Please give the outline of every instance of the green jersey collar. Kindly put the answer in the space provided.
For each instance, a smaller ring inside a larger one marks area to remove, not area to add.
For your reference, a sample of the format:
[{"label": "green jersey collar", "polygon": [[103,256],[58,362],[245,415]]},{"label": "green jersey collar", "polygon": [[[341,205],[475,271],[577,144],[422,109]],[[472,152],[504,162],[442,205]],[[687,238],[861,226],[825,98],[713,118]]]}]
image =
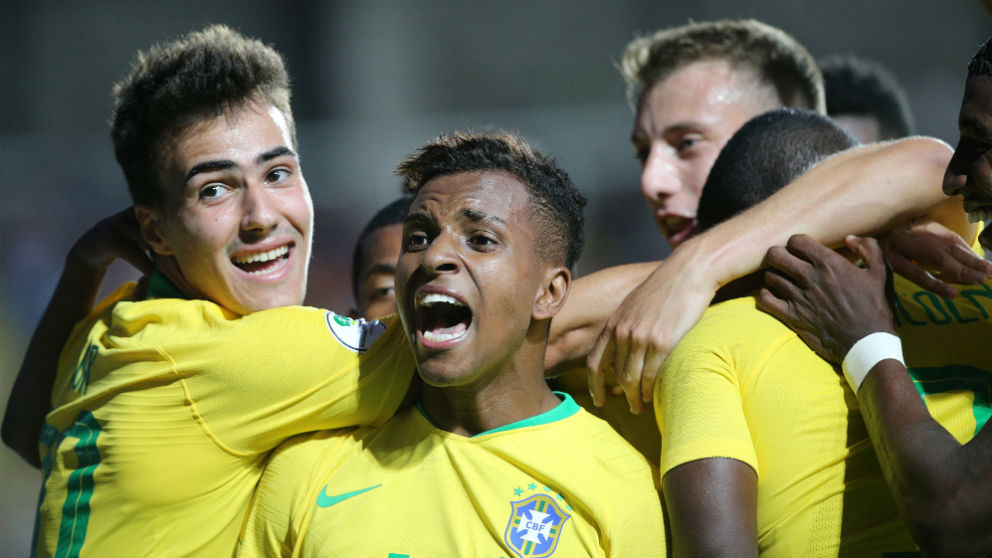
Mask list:
[{"label": "green jersey collar", "polygon": [[162,274],[158,270],[154,270],[150,278],[147,294],[147,299],[158,298],[169,298],[190,299],[178,287]]},{"label": "green jersey collar", "polygon": [[[474,435],[473,438],[500,432],[523,428],[548,424],[568,418],[578,412],[581,408],[568,393],[554,391],[555,395],[561,400],[561,403],[552,409],[532,417],[498,427],[494,429]],[[423,409],[421,402],[417,401],[416,407],[419,412],[434,428],[439,428],[430,418]]]}]

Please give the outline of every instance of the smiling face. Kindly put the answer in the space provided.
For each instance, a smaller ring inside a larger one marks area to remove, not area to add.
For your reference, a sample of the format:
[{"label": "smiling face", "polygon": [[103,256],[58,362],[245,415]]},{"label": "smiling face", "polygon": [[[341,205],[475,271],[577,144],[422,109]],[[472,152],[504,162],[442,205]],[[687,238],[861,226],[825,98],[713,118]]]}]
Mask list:
[{"label": "smiling face", "polygon": [[[400,315],[417,357],[420,373],[426,383],[438,387],[485,385],[499,373],[517,367],[517,356],[527,336],[539,331],[546,341],[546,321],[558,309],[549,307],[546,298],[548,283],[558,281],[556,288],[567,292],[567,280],[550,279],[569,272],[563,268],[541,260],[537,255],[530,194],[518,180],[503,172],[471,172],[440,176],[420,187],[403,230],[403,245],[396,272],[397,298]],[[564,300],[563,293],[558,293],[555,305]]]},{"label": "smiling face", "polygon": [[992,220],[992,76],[982,75],[972,75],[966,82],[965,91],[959,116],[960,139],[945,174],[943,185],[944,192],[949,196],[963,195],[963,207],[972,222],[983,221],[986,225],[979,239],[985,248],[992,249],[992,229],[989,225]]},{"label": "smiling face", "polygon": [[639,100],[632,141],[642,166],[641,185],[642,192],[661,231],[672,246],[676,247],[697,231],[696,212],[700,195],[710,169],[724,144],[750,118],[780,104],[775,93],[755,83],[754,79],[736,72],[725,61],[701,61],[688,64],[645,90]]},{"label": "smiling face", "polygon": [[162,261],[172,280],[190,296],[210,300],[237,314],[302,303],[305,293],[312,234],[313,206],[283,114],[270,104],[250,103],[211,120],[198,122],[180,134],[160,159],[158,175],[164,198],[161,207],[139,206],[137,212],[143,235],[158,255],[167,257]]}]

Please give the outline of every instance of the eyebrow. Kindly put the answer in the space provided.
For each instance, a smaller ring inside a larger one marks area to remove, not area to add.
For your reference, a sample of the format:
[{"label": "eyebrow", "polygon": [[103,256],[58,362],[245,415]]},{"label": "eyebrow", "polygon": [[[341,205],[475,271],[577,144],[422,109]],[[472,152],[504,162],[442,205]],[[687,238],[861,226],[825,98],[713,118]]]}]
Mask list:
[{"label": "eyebrow", "polygon": [[[682,121],[668,126],[661,130],[660,137],[664,138],[674,133],[683,133],[702,130],[707,127],[703,123],[696,121]],[[638,129],[635,129],[630,136],[630,141],[635,144],[645,140],[650,140],[651,135]]]},{"label": "eyebrow", "polygon": [[363,275],[362,280],[367,280],[371,276],[375,274],[391,274],[395,273],[396,267],[396,263],[379,263],[369,268]]},{"label": "eyebrow", "polygon": [[433,222],[433,219],[425,212],[421,210],[413,210],[406,218],[404,221],[404,225],[421,224],[428,224]]},{"label": "eyebrow", "polygon": [[467,218],[472,221],[477,222],[492,222],[504,226],[508,223],[500,217],[472,209],[464,209],[459,212],[459,216]]},{"label": "eyebrow", "polygon": [[[187,174],[185,179],[187,182],[196,175],[201,173],[218,171],[233,168],[237,165],[234,161],[227,159],[219,159],[221,160],[206,161],[198,163],[191,168]],[[256,157],[256,164],[260,164],[281,156],[288,155],[296,157],[296,153],[291,149],[285,146],[279,146],[263,153]]]}]

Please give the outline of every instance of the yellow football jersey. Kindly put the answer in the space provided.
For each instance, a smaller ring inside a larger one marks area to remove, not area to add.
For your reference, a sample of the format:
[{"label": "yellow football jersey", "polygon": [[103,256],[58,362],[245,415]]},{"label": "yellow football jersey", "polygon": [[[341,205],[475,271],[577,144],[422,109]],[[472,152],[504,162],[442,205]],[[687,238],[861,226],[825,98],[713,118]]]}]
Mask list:
[{"label": "yellow football jersey", "polygon": [[756,309],[754,298],[740,298],[714,305],[678,345],[664,365],[655,396],[656,415],[662,435],[662,475],[681,464],[698,459],[718,457],[738,459],[752,467],[758,476],[757,527],[759,554],[767,556],[879,556],[886,552],[915,551],[915,545],[904,527],[877,462],[853,393],[833,367],[818,357],[796,334],[772,317]]},{"label": "yellow football jersey", "polygon": [[291,435],[318,429],[381,423],[394,413],[411,380],[415,364],[398,319],[366,323],[308,307],[286,307],[237,316],[210,302],[178,299],[182,295],[161,276],[155,275],[146,300],[129,301],[133,287],[123,287],[99,305],[91,316],[75,327],[61,359],[41,442],[44,476],[34,547],[39,556],[232,556],[252,491],[260,478],[266,453]]},{"label": "yellow football jersey", "polygon": [[576,402],[592,415],[605,421],[646,458],[651,465],[657,481],[661,442],[653,407],[648,407],[639,414],[632,414],[625,393],[613,394],[611,386],[607,387],[605,400],[603,406],[596,407],[589,392],[587,378],[587,369],[582,368],[568,371],[555,379],[561,390],[572,396]]},{"label": "yellow football jersey", "polygon": [[273,454],[251,505],[238,556],[442,557],[494,557],[664,556],[666,552],[661,508],[647,462],[606,424],[586,413],[565,393],[561,404],[546,413],[472,437],[463,437],[435,428],[419,407],[403,411],[383,426],[313,434],[290,439]]},{"label": "yellow football jersey", "polygon": [[901,339],[907,368],[932,415],[961,443],[967,442],[987,423],[992,413],[992,346],[988,343],[992,335],[992,281],[977,285],[955,285],[960,294],[954,299],[944,298],[923,289],[900,276],[895,276],[896,308],[894,315],[897,330]]},{"label": "yellow football jersey", "polygon": [[[757,310],[753,298],[742,298],[712,306],[667,359],[656,391],[655,406],[663,443],[661,473],[698,458],[727,457],[749,464],[758,474],[758,542],[761,555],[829,556],[880,555],[887,552],[915,551],[915,545],[902,525],[876,459],[853,393],[835,369],[814,354],[794,333],[772,317]],[[969,440],[988,419],[992,378],[987,341],[992,330],[988,312],[992,311],[992,285],[960,286],[961,296],[952,301],[933,294],[897,276],[897,328],[902,338],[907,367],[933,416],[961,442]]]}]

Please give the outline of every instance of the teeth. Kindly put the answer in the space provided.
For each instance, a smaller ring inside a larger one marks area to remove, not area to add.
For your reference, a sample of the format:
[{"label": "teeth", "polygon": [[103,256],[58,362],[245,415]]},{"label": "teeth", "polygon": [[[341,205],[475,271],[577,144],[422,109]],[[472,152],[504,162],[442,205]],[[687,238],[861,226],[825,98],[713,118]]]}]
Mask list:
[{"label": "teeth", "polygon": [[432,342],[439,343],[451,340],[462,336],[466,332],[463,328],[459,331],[450,333],[442,333],[431,331],[423,331],[422,334],[425,340]]},{"label": "teeth", "polygon": [[274,260],[288,254],[289,248],[285,245],[269,251],[245,255],[239,256],[235,256],[232,260],[234,263],[239,264],[262,263]]},{"label": "teeth", "polygon": [[975,209],[967,213],[968,215],[969,222],[974,224],[979,222],[990,223],[992,220],[992,209]]},{"label": "teeth", "polygon": [[444,303],[459,306],[465,306],[462,303],[453,297],[448,295],[436,293],[431,293],[422,297],[420,301],[420,305],[429,307],[436,303]]}]

